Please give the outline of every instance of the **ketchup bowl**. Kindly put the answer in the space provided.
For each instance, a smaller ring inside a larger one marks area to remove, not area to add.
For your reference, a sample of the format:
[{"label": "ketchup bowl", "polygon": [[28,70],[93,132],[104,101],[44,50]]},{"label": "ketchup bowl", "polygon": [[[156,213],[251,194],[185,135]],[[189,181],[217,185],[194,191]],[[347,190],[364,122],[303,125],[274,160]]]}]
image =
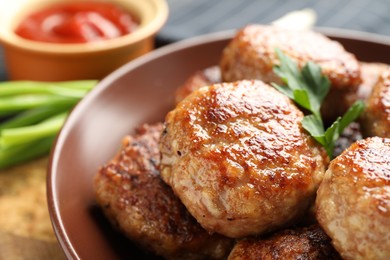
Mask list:
[{"label": "ketchup bowl", "polygon": [[101,79],[125,63],[150,51],[154,48],[154,36],[166,22],[168,15],[168,9],[166,0],[27,0],[0,1],[0,42],[3,47],[8,76],[10,80],[24,80],[55,81],[85,79]]}]

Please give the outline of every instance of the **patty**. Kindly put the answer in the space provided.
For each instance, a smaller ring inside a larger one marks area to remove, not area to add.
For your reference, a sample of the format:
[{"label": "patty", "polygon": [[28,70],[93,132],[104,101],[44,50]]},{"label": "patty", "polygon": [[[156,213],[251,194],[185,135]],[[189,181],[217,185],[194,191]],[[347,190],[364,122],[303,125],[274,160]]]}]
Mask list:
[{"label": "patty", "polygon": [[235,238],[267,232],[284,226],[302,216],[314,200],[316,190],[321,180],[328,162],[328,158],[324,150],[301,126],[302,112],[285,96],[270,86],[256,80],[217,84],[200,88],[179,103],[175,109],[168,113],[165,123],[166,127],[161,139],[160,148],[162,154],[161,173],[163,180],[168,183],[190,212],[205,229]]},{"label": "patty", "polygon": [[331,239],[336,249],[344,259],[390,259],[390,139],[375,137],[357,141],[331,162],[324,179],[318,191],[316,201],[316,212],[318,222]]},{"label": "patty", "polygon": [[361,117],[362,132],[365,137],[378,136],[383,137],[390,138],[390,66],[388,66],[381,75],[366,102],[366,108]]},{"label": "patty", "polygon": [[329,78],[331,85],[330,91],[324,101],[321,111],[323,119],[327,123],[331,123],[339,116],[345,113],[351,104],[358,98],[357,94],[357,90],[362,81],[361,74],[360,64],[354,55],[346,51],[340,43],[314,31],[308,31],[285,29],[273,26],[268,26],[252,24],[244,27],[240,29],[226,47],[224,48],[220,63],[222,81],[231,82],[246,79],[258,79],[268,83],[274,82],[278,84],[282,83],[278,76],[273,71],[274,66],[281,64],[275,52],[275,48],[278,48],[291,58],[297,62],[298,67],[302,68],[309,61],[318,64],[321,68],[323,74]]},{"label": "patty", "polygon": [[173,194],[172,189],[161,180],[159,171],[160,157],[158,142],[162,129],[162,123],[152,125],[142,125],[133,136],[127,136],[123,139],[121,149],[113,159],[101,168],[95,177],[94,184],[97,201],[110,221],[129,238],[142,247],[166,258],[201,259],[205,258],[218,259],[223,258],[230,250],[232,241],[220,235],[211,235],[201,227],[189,213],[178,198]]},{"label": "patty", "polygon": [[333,247],[330,239],[318,225],[315,225],[308,227],[284,230],[267,237],[261,238],[248,238],[239,241],[234,247],[227,260],[254,259],[274,260],[283,259],[316,259],[318,260],[341,259],[341,257]]}]

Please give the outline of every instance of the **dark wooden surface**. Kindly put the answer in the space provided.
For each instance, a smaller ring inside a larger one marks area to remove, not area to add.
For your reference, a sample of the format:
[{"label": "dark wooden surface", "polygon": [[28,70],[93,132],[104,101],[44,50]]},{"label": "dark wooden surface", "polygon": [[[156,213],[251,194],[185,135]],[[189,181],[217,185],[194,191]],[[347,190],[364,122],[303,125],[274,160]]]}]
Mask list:
[{"label": "dark wooden surface", "polygon": [[244,26],[249,23],[269,23],[289,12],[306,8],[312,8],[317,14],[317,21],[316,26],[349,29],[387,35],[390,35],[390,0],[275,0],[203,0],[167,0],[170,10],[168,21],[159,34],[158,39],[162,42],[171,42],[198,35],[211,32],[233,29]]}]

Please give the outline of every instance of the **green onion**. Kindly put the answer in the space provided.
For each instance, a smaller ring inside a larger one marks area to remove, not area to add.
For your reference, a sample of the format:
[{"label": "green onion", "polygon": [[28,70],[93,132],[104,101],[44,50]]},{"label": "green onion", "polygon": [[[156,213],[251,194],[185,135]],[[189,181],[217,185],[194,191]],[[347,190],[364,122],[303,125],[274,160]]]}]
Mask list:
[{"label": "green onion", "polygon": [[77,81],[55,82],[17,81],[0,82],[0,169],[16,165],[46,154],[49,152],[55,138],[66,119],[67,115],[77,102],[87,94],[96,84],[97,80],[81,80]]},{"label": "green onion", "polygon": [[43,88],[60,87],[78,89],[90,90],[96,85],[97,81],[95,80],[80,80],[76,81],[72,81],[54,82],[50,82],[28,81],[8,81],[0,82],[0,88],[7,87],[17,88],[21,87],[34,88],[39,87]]},{"label": "green onion", "polygon": [[88,90],[82,89],[78,89],[74,88],[74,89],[63,87],[54,86],[50,87],[38,87],[18,86],[2,86],[4,87],[0,87],[0,97],[3,96],[13,95],[21,93],[30,94],[48,94],[62,96],[66,97],[81,98],[88,92]]},{"label": "green onion", "polygon": [[30,142],[38,140],[47,136],[51,136],[56,134],[61,128],[66,118],[67,113],[63,113],[51,117],[45,120],[38,124],[27,126],[15,128],[10,128],[2,130],[0,134],[0,147],[4,148],[8,148],[8,147]]},{"label": "green onion", "polygon": [[0,112],[19,112],[23,110],[35,108],[43,106],[56,106],[60,105],[61,106],[68,104],[74,105],[78,102],[79,98],[74,98],[64,97],[52,95],[45,95],[41,94],[33,95],[19,94],[21,95],[15,95],[4,97],[0,97]]},{"label": "green onion", "polygon": [[40,107],[25,111],[24,111],[0,124],[0,131],[4,129],[11,128],[15,128],[19,127],[26,126],[38,123],[43,120],[54,115],[62,112],[67,111],[73,107],[69,104],[64,104],[63,106],[57,105],[59,106],[52,106]]},{"label": "green onion", "polygon": [[41,156],[47,154],[50,150],[55,139],[55,136],[49,136],[42,139],[33,142],[15,146],[10,147],[6,149],[0,149],[0,169],[2,169],[16,165],[24,162]]}]

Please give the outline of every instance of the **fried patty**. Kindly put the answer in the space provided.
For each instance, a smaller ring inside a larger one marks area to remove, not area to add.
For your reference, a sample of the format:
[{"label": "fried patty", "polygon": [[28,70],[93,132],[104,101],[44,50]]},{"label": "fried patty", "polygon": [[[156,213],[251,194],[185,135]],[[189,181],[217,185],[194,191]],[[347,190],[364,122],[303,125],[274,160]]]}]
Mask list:
[{"label": "fried patty", "polygon": [[267,260],[290,259],[307,259],[316,260],[342,259],[331,244],[331,240],[317,224],[309,227],[283,230],[265,238],[249,238],[239,241],[234,247],[228,258],[229,260],[260,259]]},{"label": "fried patty", "polygon": [[390,65],[384,71],[380,77],[376,85],[374,86],[372,91],[366,102],[366,108],[361,117],[362,132],[365,137],[378,136],[383,137],[390,138]]},{"label": "fried patty", "polygon": [[297,62],[299,67],[303,67],[306,63],[310,61],[319,65],[322,69],[323,74],[327,76],[331,83],[331,88],[327,98],[325,98],[321,112],[325,122],[333,122],[338,116],[342,115],[357,98],[357,89],[361,82],[361,77],[360,64],[353,54],[347,52],[339,42],[334,41],[319,33],[312,31],[290,30],[272,26],[258,25],[255,24],[246,26],[239,30],[224,50],[220,62],[222,80],[230,82],[246,79],[258,79],[268,83],[274,82],[281,83],[280,79],[273,71],[274,66],[280,64],[280,62],[275,52],[275,48],[279,48],[288,56]]},{"label": "fried patty", "polygon": [[95,178],[94,183],[97,201],[110,221],[127,236],[142,247],[166,258],[178,258],[193,259],[211,258],[219,259],[227,255],[231,247],[231,240],[219,235],[211,235],[203,229],[189,213],[180,201],[173,193],[170,187],[161,180],[159,171],[160,155],[158,148],[158,142],[162,129],[162,124],[142,125],[133,136],[127,136],[123,139],[121,148],[117,155],[107,164],[101,168]]},{"label": "fried patty", "polygon": [[256,80],[217,84],[198,89],[182,101],[166,117],[166,127],[161,139],[160,149],[162,154],[161,174],[165,182],[169,184],[191,213],[205,229],[235,238],[267,232],[284,226],[302,216],[314,199],[316,191],[324,173],[328,158],[324,150],[301,126],[302,112],[285,96],[270,86]]},{"label": "fried patty", "polygon": [[332,240],[335,247],[342,257],[346,259],[390,259],[390,139],[373,137],[356,142],[331,162],[324,179],[319,188],[316,199],[317,219],[319,223]]}]

